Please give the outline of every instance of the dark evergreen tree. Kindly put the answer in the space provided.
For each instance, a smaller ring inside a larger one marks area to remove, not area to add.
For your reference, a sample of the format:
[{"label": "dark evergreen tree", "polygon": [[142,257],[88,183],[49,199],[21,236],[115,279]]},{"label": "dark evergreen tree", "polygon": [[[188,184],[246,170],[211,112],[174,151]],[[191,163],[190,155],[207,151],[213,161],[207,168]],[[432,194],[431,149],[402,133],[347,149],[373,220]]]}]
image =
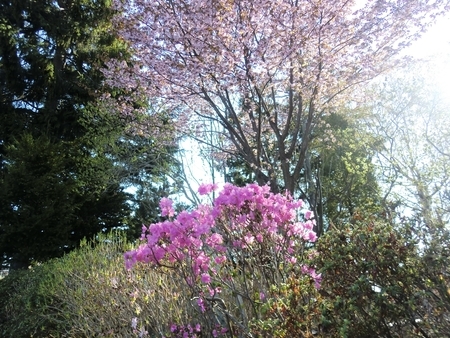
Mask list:
[{"label": "dark evergreen tree", "polygon": [[128,239],[133,240],[141,236],[143,224],[147,225],[152,223],[161,221],[159,205],[161,198],[174,194],[179,193],[179,177],[181,177],[180,166],[174,155],[177,150],[176,145],[166,145],[162,150],[158,141],[146,135],[126,134],[121,137],[116,144],[117,149],[115,149],[116,159],[116,174],[120,179],[124,186],[131,187],[134,192],[130,198],[129,201],[132,212],[132,216],[128,223]]},{"label": "dark evergreen tree", "polygon": [[101,69],[111,57],[128,59],[126,46],[116,37],[111,29],[111,20],[114,14],[109,0],[44,0],[40,1],[24,0],[0,0],[0,251],[3,263],[13,268],[25,267],[33,260],[40,261],[60,255],[76,247],[81,237],[90,237],[101,230],[124,225],[130,213],[126,195],[117,172],[117,147],[129,121],[113,114],[101,105],[99,99],[105,93],[116,95],[120,94],[106,87]]},{"label": "dark evergreen tree", "polygon": [[255,180],[253,172],[251,169],[250,165],[241,159],[236,157],[227,159],[227,172],[225,176],[226,181],[232,183],[237,186],[244,186],[250,183],[254,183]]}]

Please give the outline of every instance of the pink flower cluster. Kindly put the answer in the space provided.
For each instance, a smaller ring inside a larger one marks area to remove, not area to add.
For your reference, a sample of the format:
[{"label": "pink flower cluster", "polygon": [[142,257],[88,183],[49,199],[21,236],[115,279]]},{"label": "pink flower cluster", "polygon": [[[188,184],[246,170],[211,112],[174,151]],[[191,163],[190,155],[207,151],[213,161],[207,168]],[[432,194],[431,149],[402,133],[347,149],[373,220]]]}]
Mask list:
[{"label": "pink flower cluster", "polygon": [[198,191],[200,195],[204,195],[208,194],[213,191],[217,190],[218,186],[217,184],[201,184],[198,190]]},{"label": "pink flower cluster", "polygon": [[159,204],[161,211],[161,216],[165,217],[163,216],[173,217],[175,212],[173,208],[173,203],[170,199],[166,198],[162,198]]},{"label": "pink flower cluster", "polygon": [[[230,252],[238,252],[263,247],[275,255],[281,255],[284,260],[292,264],[296,264],[298,251],[305,241],[313,242],[317,239],[313,229],[314,222],[311,211],[306,212],[306,222],[299,222],[297,210],[303,206],[302,201],[292,199],[289,194],[284,195],[271,193],[269,187],[252,184],[240,188],[230,184],[226,184],[212,205],[201,205],[193,211],[182,211],[175,218],[172,203],[167,197],[160,200],[161,214],[170,218],[166,221],[152,224],[147,227],[143,226],[141,239],[145,242],[136,249],[125,253],[126,268],[130,269],[137,262],[149,263],[159,266],[189,266],[190,276],[187,283],[209,285],[221,267],[231,259]],[[215,185],[201,185],[199,193],[208,193],[215,189]]]},{"label": "pink flower cluster", "polygon": [[197,337],[201,332],[201,328],[200,324],[196,324],[195,326],[191,326],[190,324],[186,325],[180,325],[172,324],[170,327],[170,332],[178,337],[186,338]]},{"label": "pink flower cluster", "polygon": [[[321,276],[311,267],[297,263],[302,257],[305,242],[314,242],[317,237],[313,230],[314,222],[313,213],[309,211],[303,212],[303,221],[299,220],[302,201],[294,200],[288,193],[284,195],[271,193],[269,187],[250,184],[241,188],[227,183],[211,205],[201,205],[191,211],[182,211],[175,215],[171,199],[163,198],[160,203],[161,215],[169,218],[165,221],[144,226],[141,238],[143,242],[137,249],[124,253],[126,268],[130,270],[137,261],[154,265],[174,268],[194,292],[198,294],[197,305],[201,314],[207,315],[212,309],[210,301],[221,297],[222,292],[232,293],[237,291],[233,285],[237,285],[241,282],[233,279],[239,277],[234,269],[239,265],[240,273],[250,273],[249,278],[260,278],[264,274],[263,280],[267,281],[275,275],[286,276],[295,271],[308,275],[313,279],[316,287],[320,286]],[[178,337],[196,337],[198,330],[188,326],[172,326],[170,331]],[[274,280],[261,287],[256,302],[266,302],[266,295]],[[220,327],[208,329],[214,337],[221,337],[227,328]],[[199,194],[206,194],[216,189],[216,185],[202,185],[199,189]],[[247,295],[246,299],[251,300],[253,296]],[[243,305],[234,304],[239,307]]]}]

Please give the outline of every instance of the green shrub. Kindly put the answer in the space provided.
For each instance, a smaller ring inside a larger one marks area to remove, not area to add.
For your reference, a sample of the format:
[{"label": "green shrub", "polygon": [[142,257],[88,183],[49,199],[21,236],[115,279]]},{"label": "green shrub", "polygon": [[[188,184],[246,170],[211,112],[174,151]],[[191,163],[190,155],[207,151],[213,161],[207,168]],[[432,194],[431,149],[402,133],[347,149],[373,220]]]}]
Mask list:
[{"label": "green shrub", "polygon": [[254,320],[252,323],[252,332],[255,337],[271,337],[284,338],[297,337],[310,338],[317,337],[320,329],[321,321],[321,315],[320,306],[323,300],[311,279],[300,276],[290,278],[287,282],[280,285],[273,286],[267,300],[262,307],[261,312],[261,320]]},{"label": "green shrub", "polygon": [[[319,239],[316,248],[318,254],[305,263],[316,266],[323,273],[322,288],[317,291],[309,278],[290,278],[284,285],[274,285],[264,301],[254,309],[258,315],[251,319],[251,331],[255,337],[444,337],[449,329],[449,291],[448,257],[442,257],[434,263],[426,256],[421,255],[416,246],[391,226],[383,223],[364,220],[330,231]],[[0,281],[0,337],[132,337],[143,336],[152,337],[171,336],[168,329],[172,323],[180,325],[203,323],[184,281],[176,280],[172,270],[138,265],[128,272],[124,266],[123,253],[132,247],[120,232],[98,236],[95,242],[84,241],[80,248],[63,257],[24,271],[14,271]],[[224,293],[220,295],[225,304],[231,304],[236,295]],[[237,275],[235,283],[244,283]],[[136,326],[132,327],[133,318]]]},{"label": "green shrub", "polygon": [[[107,235],[98,235],[95,242],[82,241],[80,248],[61,258],[53,260],[25,271],[16,271],[0,281],[0,332],[2,337],[128,337],[137,336],[141,332],[147,331],[149,336],[160,336],[167,333],[170,323],[188,323],[192,316],[192,308],[189,300],[180,288],[180,283],[173,279],[170,271],[157,272],[149,267],[137,266],[130,272],[124,268],[123,253],[132,247],[120,233],[111,233]],[[133,317],[137,323],[136,328],[132,328]]]},{"label": "green shrub", "polygon": [[316,267],[322,274],[321,288],[317,290],[303,278],[290,279],[286,284],[274,286],[270,295],[262,310],[261,320],[254,321],[252,327],[255,337],[352,338],[376,337],[395,338],[410,338],[414,337],[437,338],[446,337],[450,331],[450,289],[449,256],[445,254],[431,258],[423,253],[422,247],[410,239],[399,229],[379,220],[363,219],[343,226],[338,229],[332,228],[316,242],[317,255],[313,255],[308,264]]},{"label": "green shrub", "polygon": [[[449,288],[448,272],[432,270],[430,264],[420,251],[420,246],[407,238],[397,229],[382,221],[362,220],[338,229],[331,230],[320,239],[316,248],[319,252],[314,263],[323,273],[322,287],[320,291],[323,301],[321,305],[322,309],[324,337],[432,337],[439,338],[447,335],[450,330],[449,303],[438,292],[438,288],[443,286],[447,295]],[[439,283],[431,282],[437,277]]]},{"label": "green shrub", "polygon": [[0,337],[25,337],[29,336],[44,337],[50,336],[49,332],[54,331],[58,331],[58,326],[56,321],[51,321],[47,316],[52,300],[52,296],[50,290],[46,290],[42,282],[52,274],[47,265],[42,266],[37,266],[32,269],[14,271],[0,281]]}]

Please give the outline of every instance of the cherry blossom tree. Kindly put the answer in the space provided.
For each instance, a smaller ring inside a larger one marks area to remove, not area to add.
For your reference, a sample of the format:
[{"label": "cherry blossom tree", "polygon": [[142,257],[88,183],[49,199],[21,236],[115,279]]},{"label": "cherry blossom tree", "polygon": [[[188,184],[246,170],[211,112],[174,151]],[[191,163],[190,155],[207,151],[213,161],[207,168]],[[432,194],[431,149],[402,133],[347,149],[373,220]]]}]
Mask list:
[{"label": "cherry blossom tree", "polygon": [[337,0],[146,0],[125,1],[116,0],[116,7],[124,14],[116,19],[116,26],[135,53],[135,64],[127,66],[111,63],[105,72],[114,86],[141,89],[151,98],[157,97],[174,116],[182,132],[196,131],[198,141],[209,143],[202,135],[210,134],[207,121],[219,123],[223,128],[216,130],[220,143],[210,144],[218,155],[240,157],[251,167],[259,184],[269,184],[274,193],[285,189],[293,193],[297,192],[301,179],[306,180],[310,141],[317,136],[315,131],[326,115],[336,111],[344,102],[354,86],[370,80],[399,62],[398,55],[401,50],[421,35],[437,16],[449,9],[449,0],[369,0],[365,1]]}]

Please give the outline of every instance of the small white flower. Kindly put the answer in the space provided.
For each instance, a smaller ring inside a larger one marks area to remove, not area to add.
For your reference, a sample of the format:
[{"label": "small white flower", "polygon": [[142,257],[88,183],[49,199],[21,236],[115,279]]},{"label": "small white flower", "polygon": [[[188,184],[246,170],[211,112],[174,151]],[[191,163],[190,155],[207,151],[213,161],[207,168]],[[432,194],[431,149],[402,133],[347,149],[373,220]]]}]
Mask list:
[{"label": "small white flower", "polygon": [[132,317],[131,326],[134,331],[137,327],[137,324],[138,320],[135,316],[133,319]]}]

